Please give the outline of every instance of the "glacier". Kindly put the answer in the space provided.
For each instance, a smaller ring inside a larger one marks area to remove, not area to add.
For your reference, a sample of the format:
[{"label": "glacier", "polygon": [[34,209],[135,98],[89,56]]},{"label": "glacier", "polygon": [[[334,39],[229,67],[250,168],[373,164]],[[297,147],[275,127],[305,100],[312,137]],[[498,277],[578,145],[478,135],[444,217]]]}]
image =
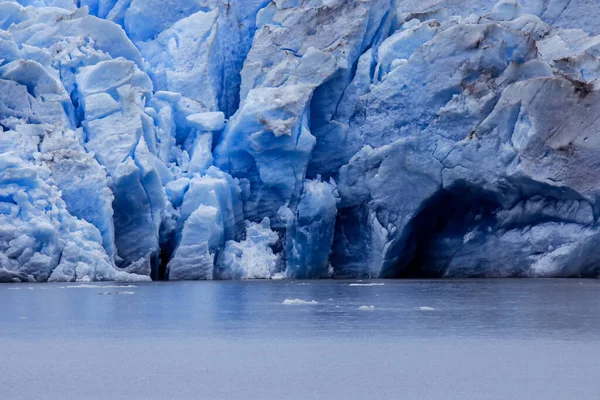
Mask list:
[{"label": "glacier", "polygon": [[284,0],[0,0],[0,282],[51,281],[137,281],[162,280],[460,277],[599,277],[600,261],[600,2],[587,0]]}]

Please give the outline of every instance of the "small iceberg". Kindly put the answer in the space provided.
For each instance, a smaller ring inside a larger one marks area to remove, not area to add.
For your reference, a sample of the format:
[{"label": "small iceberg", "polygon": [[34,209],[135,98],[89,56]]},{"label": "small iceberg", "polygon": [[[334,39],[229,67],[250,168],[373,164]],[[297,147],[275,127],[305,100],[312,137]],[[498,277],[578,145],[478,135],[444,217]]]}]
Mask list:
[{"label": "small iceberg", "polygon": [[284,305],[315,305],[319,303],[315,300],[307,301],[299,299],[286,299],[281,303]]},{"label": "small iceberg", "polygon": [[374,305],[366,306],[367,305],[363,305],[359,307],[358,310],[365,311],[371,311],[375,309],[375,307]]},{"label": "small iceberg", "polygon": [[102,295],[132,295],[136,292],[130,291],[122,291],[120,292],[100,292],[97,294]]},{"label": "small iceberg", "polygon": [[66,288],[71,289],[96,289],[115,288],[135,288],[138,286],[134,285],[100,285],[82,284],[78,284],[80,285],[66,286],[65,285]]},{"label": "small iceberg", "polygon": [[418,308],[422,311],[435,311],[435,308],[424,306],[422,306]]},{"label": "small iceberg", "polygon": [[384,283],[352,283],[348,285],[352,287],[364,287],[379,286],[383,286],[386,284]]}]

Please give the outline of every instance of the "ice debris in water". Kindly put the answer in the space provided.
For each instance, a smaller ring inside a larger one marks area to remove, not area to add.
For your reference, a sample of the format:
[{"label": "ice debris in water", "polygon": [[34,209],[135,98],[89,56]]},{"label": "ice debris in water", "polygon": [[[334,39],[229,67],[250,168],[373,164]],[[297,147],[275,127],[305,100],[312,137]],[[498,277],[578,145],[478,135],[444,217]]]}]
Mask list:
[{"label": "ice debris in water", "polygon": [[485,0],[345,0],[278,1],[258,0],[0,0],[0,282],[61,282],[236,279],[389,278],[412,276],[459,277],[597,277],[600,270],[600,169],[596,166],[600,147],[600,5],[597,1]]},{"label": "ice debris in water", "polygon": [[99,285],[85,284],[81,284],[79,285],[75,285],[65,286],[65,288],[72,289],[90,289],[109,288],[135,288],[138,286],[134,285]]},{"label": "ice debris in water", "polygon": [[375,307],[374,305],[366,306],[368,305],[363,305],[359,307],[358,306],[358,310],[363,311],[371,311],[375,309]]},{"label": "ice debris in water", "polygon": [[99,295],[132,295],[136,293],[132,291],[121,291],[119,292],[98,292]]},{"label": "ice debris in water", "polygon": [[352,283],[348,285],[351,287],[366,287],[379,286],[383,286],[386,284],[382,283]]},{"label": "ice debris in water", "polygon": [[423,306],[419,307],[419,310],[424,311],[435,311],[435,308],[430,307],[426,306]]},{"label": "ice debris in water", "polygon": [[315,300],[307,301],[299,299],[286,299],[281,303],[284,305],[316,305],[319,303]]}]

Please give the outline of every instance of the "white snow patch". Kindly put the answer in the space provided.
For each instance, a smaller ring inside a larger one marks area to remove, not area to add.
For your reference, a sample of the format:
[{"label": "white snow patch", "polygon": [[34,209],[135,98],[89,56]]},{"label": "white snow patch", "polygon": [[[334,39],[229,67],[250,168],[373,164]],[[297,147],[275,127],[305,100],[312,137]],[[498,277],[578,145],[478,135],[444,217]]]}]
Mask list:
[{"label": "white snow patch", "polygon": [[319,303],[315,300],[307,301],[299,299],[286,299],[281,303],[284,305],[315,305]]},{"label": "white snow patch", "polygon": [[367,305],[363,305],[359,307],[358,310],[365,311],[371,311],[375,309],[375,307],[374,305],[366,306]]}]

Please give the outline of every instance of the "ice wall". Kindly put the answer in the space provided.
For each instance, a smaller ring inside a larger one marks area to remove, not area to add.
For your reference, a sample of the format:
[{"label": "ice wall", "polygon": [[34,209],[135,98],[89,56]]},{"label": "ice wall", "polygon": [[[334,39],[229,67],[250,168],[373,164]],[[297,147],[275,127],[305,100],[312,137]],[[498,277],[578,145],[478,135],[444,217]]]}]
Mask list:
[{"label": "ice wall", "polygon": [[0,281],[198,279],[454,276],[597,276],[600,270],[599,179],[600,53],[600,4],[590,0],[503,0],[499,2],[444,0],[239,0],[0,0]]}]

